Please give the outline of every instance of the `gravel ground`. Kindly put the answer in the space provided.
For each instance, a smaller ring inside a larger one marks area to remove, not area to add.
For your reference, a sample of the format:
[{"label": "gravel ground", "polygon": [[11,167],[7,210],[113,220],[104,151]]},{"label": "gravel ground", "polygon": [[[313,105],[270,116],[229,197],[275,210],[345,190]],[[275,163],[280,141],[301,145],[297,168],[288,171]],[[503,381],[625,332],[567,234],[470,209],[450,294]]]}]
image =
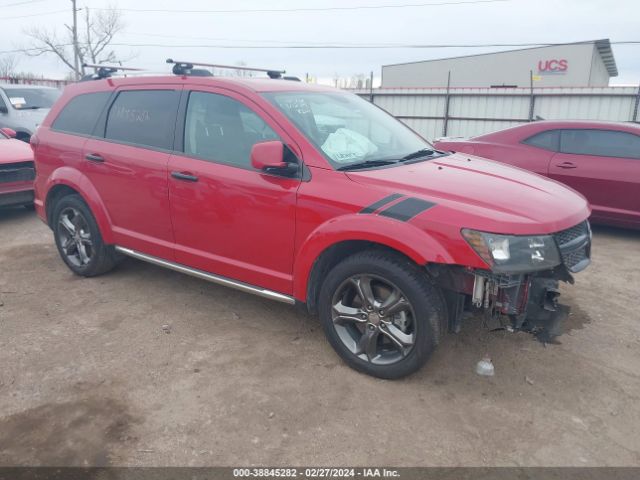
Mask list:
[{"label": "gravel ground", "polygon": [[[487,332],[472,318],[459,334],[446,337],[426,367],[406,380],[384,381],[365,376],[345,367],[324,340],[318,321],[286,306],[132,260],[105,276],[87,280],[72,275],[59,258],[49,230],[32,212],[16,209],[0,211],[0,465],[44,465],[247,466],[251,465],[544,466],[640,466],[640,232],[595,228],[593,265],[577,277],[575,286],[562,286],[562,301],[573,308],[567,331],[558,344],[545,346],[526,333]],[[474,372],[475,363],[487,352],[497,368],[495,378],[478,377]]]}]

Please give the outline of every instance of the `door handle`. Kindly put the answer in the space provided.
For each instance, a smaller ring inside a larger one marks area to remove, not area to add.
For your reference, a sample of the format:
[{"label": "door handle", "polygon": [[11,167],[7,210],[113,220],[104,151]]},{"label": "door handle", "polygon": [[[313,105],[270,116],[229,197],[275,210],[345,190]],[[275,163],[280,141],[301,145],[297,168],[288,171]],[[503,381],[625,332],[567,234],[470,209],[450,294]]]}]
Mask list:
[{"label": "door handle", "polygon": [[556,165],[557,167],[565,169],[570,169],[577,168],[577,165],[571,162],[563,162],[561,163]]},{"label": "door handle", "polygon": [[105,160],[101,155],[97,154],[86,154],[85,157],[88,160],[94,162],[103,163]]},{"label": "door handle", "polygon": [[196,182],[198,181],[198,177],[194,175],[187,173],[186,173],[175,171],[171,172],[171,176],[176,179],[185,181]]}]

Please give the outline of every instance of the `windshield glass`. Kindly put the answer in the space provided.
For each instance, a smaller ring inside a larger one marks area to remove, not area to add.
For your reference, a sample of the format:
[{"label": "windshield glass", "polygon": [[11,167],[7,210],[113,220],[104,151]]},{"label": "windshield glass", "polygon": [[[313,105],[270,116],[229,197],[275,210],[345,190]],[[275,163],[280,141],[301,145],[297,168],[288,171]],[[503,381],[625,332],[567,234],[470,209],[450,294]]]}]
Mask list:
[{"label": "windshield glass", "polygon": [[337,92],[270,92],[263,95],[289,118],[316,147],[322,152],[335,168],[343,168],[349,165],[368,161],[389,160],[397,160],[419,150],[432,148],[430,144],[393,117],[374,105],[356,95]]},{"label": "windshield glass", "polygon": [[40,89],[34,88],[23,88],[5,87],[4,90],[13,108],[19,110],[45,108],[50,108],[61,94],[60,90],[45,88]]}]

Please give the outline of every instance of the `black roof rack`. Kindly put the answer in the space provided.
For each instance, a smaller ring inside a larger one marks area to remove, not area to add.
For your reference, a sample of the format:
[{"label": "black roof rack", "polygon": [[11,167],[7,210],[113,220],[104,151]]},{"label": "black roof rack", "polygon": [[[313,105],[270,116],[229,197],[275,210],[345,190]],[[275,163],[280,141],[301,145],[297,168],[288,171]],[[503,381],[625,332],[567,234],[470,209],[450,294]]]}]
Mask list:
[{"label": "black roof rack", "polygon": [[[179,75],[212,76],[211,72],[203,69],[194,69],[194,66],[225,69],[249,71],[264,72],[272,79],[280,79],[286,71],[280,70],[228,65],[215,64],[167,59],[166,63],[174,65],[172,70],[174,74]],[[284,79],[295,80],[293,79],[300,80],[295,77],[284,77]],[[206,72],[206,74],[202,74],[202,72]]]},{"label": "black roof rack", "polygon": [[109,78],[118,71],[141,71],[144,69],[120,66],[118,65],[90,64],[84,63],[82,66],[85,68],[94,68],[96,73],[88,74],[83,76],[80,81],[98,80],[101,79]]}]

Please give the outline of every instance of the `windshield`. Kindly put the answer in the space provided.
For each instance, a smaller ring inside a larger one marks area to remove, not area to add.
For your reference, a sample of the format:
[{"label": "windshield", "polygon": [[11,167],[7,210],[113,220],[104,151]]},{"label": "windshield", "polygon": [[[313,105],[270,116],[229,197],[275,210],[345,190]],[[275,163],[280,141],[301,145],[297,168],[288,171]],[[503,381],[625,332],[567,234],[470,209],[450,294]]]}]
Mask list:
[{"label": "windshield", "polygon": [[270,92],[263,95],[289,118],[315,146],[319,148],[335,168],[344,169],[347,165],[386,160],[398,160],[417,151],[433,147],[403,124],[379,108],[356,95],[336,92]]},{"label": "windshield", "polygon": [[3,87],[4,91],[8,98],[10,103],[14,109],[21,110],[29,109],[50,108],[61,94],[60,90],[45,88],[40,89],[36,88],[25,88]]}]

